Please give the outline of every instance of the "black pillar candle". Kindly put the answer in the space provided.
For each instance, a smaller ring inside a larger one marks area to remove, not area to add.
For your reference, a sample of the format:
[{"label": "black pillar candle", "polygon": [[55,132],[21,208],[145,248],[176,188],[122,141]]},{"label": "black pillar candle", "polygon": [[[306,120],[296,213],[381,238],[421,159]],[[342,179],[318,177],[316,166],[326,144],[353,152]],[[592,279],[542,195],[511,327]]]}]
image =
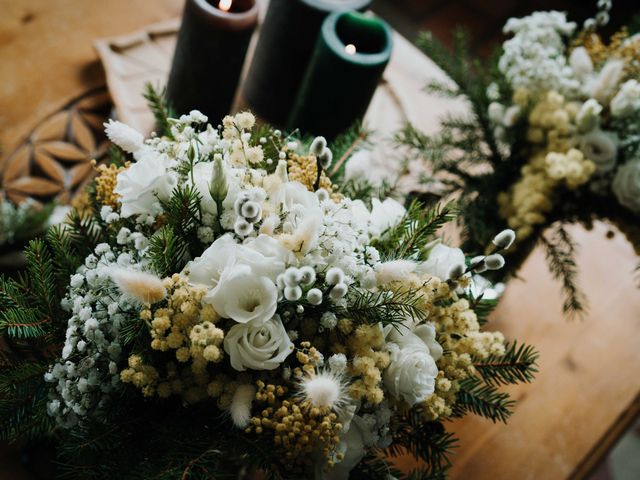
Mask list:
[{"label": "black pillar candle", "polygon": [[271,0],[255,51],[248,75],[245,81],[244,94],[246,101],[255,112],[267,121],[278,126],[285,126],[302,80],[314,49],[323,20],[333,11],[363,10],[369,6],[372,0]]},{"label": "black pillar candle", "polygon": [[344,131],[364,116],[390,58],[393,44],[392,32],[388,25],[379,18],[357,12],[333,13],[325,20],[311,61],[296,99],[288,124],[288,128],[299,128],[302,132],[332,138]]},{"label": "black pillar candle", "polygon": [[216,124],[229,112],[237,89],[246,54],[258,17],[258,7],[255,0],[186,0],[182,21],[167,87],[167,99],[177,114],[184,114],[194,109],[199,110],[209,117],[211,123]]}]

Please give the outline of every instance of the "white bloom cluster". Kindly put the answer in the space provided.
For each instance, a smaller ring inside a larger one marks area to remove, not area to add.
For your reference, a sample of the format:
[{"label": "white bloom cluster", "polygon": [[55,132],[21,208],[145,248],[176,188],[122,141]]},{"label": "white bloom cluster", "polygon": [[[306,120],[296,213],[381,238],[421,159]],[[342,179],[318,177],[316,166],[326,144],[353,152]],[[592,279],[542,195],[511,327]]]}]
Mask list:
[{"label": "white bloom cluster", "polygon": [[69,292],[63,301],[63,307],[73,314],[68,321],[65,342],[60,361],[54,364],[44,379],[53,385],[47,407],[49,412],[59,424],[67,428],[74,426],[84,415],[99,415],[110,401],[110,395],[118,384],[122,347],[120,337],[120,328],[127,315],[136,315],[137,305],[119,292],[112,279],[113,268],[140,269],[141,265],[137,259],[136,243],[141,246],[140,234],[125,234],[126,242],[131,248],[122,254],[107,244],[99,244],[91,255],[86,258],[85,262],[71,278]]},{"label": "white bloom cluster", "polygon": [[510,18],[504,28],[504,33],[513,33],[514,37],[504,42],[504,52],[499,61],[499,67],[514,87],[524,87],[533,92],[546,91],[552,89],[562,93],[573,92],[579,87],[579,83],[567,61],[565,54],[565,38],[571,35],[576,27],[575,23],[566,21],[566,13],[555,11],[536,12],[529,16],[522,18]]}]

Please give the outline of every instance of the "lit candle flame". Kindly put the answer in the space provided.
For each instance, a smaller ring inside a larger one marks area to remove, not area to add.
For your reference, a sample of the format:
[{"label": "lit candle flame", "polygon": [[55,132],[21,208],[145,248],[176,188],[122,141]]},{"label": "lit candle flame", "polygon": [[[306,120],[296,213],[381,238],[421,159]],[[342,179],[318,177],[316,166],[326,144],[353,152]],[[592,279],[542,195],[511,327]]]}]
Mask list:
[{"label": "lit candle flame", "polygon": [[350,55],[351,55],[355,54],[357,50],[356,49],[355,45],[351,44],[349,44],[345,46],[345,52]]},{"label": "lit candle flame", "polygon": [[218,6],[220,10],[227,12],[231,9],[232,4],[233,0],[220,0],[219,4]]}]

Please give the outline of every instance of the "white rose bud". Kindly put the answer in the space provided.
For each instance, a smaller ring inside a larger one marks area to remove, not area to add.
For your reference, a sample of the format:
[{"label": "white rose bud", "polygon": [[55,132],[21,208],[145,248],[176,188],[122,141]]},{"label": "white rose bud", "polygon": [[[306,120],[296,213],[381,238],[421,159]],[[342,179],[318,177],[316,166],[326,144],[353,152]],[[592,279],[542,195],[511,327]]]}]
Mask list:
[{"label": "white rose bud", "polygon": [[228,190],[226,175],[223,164],[222,155],[215,153],[212,172],[212,177],[209,189],[212,198],[219,206],[225,200]]}]

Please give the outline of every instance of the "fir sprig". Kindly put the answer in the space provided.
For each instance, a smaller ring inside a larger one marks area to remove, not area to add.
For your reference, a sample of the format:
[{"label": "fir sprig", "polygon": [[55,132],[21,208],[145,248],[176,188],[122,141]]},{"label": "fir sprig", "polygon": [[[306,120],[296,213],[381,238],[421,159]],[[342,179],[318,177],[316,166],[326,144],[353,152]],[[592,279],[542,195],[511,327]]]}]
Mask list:
[{"label": "fir sprig", "polygon": [[527,383],[532,381],[538,370],[536,364],[538,354],[533,347],[525,344],[518,345],[516,341],[505,346],[505,353],[502,355],[492,355],[480,361],[474,362],[474,366],[479,375],[487,384],[494,385],[499,385],[514,384],[523,382]]},{"label": "fir sprig", "polygon": [[469,412],[476,414],[489,419],[494,422],[501,421],[505,424],[512,411],[515,401],[510,398],[509,394],[499,391],[496,385],[485,383],[481,378],[473,376],[461,381],[460,390],[457,396],[457,401],[454,406],[454,416],[461,416]]},{"label": "fir sprig", "polygon": [[146,100],[149,107],[154,116],[156,123],[157,132],[159,136],[165,136],[169,138],[173,138],[170,127],[169,118],[173,118],[175,116],[173,110],[166,97],[166,89],[158,90],[150,83],[146,83],[143,95]]},{"label": "fir sprig", "polygon": [[562,224],[558,223],[553,229],[549,237],[541,235],[540,240],[545,248],[546,255],[553,277],[562,282],[565,294],[565,298],[563,304],[563,312],[570,317],[583,315],[587,310],[586,298],[579,288],[576,282],[577,278],[577,266],[575,260],[577,246]]},{"label": "fir sprig", "polygon": [[394,292],[390,291],[372,291],[357,289],[350,289],[347,299],[347,306],[340,312],[357,323],[367,323],[371,324],[382,323],[382,325],[393,325],[397,327],[410,318],[416,321],[423,321],[426,317],[426,312],[419,307],[422,296],[420,292],[414,289],[405,289]]}]

